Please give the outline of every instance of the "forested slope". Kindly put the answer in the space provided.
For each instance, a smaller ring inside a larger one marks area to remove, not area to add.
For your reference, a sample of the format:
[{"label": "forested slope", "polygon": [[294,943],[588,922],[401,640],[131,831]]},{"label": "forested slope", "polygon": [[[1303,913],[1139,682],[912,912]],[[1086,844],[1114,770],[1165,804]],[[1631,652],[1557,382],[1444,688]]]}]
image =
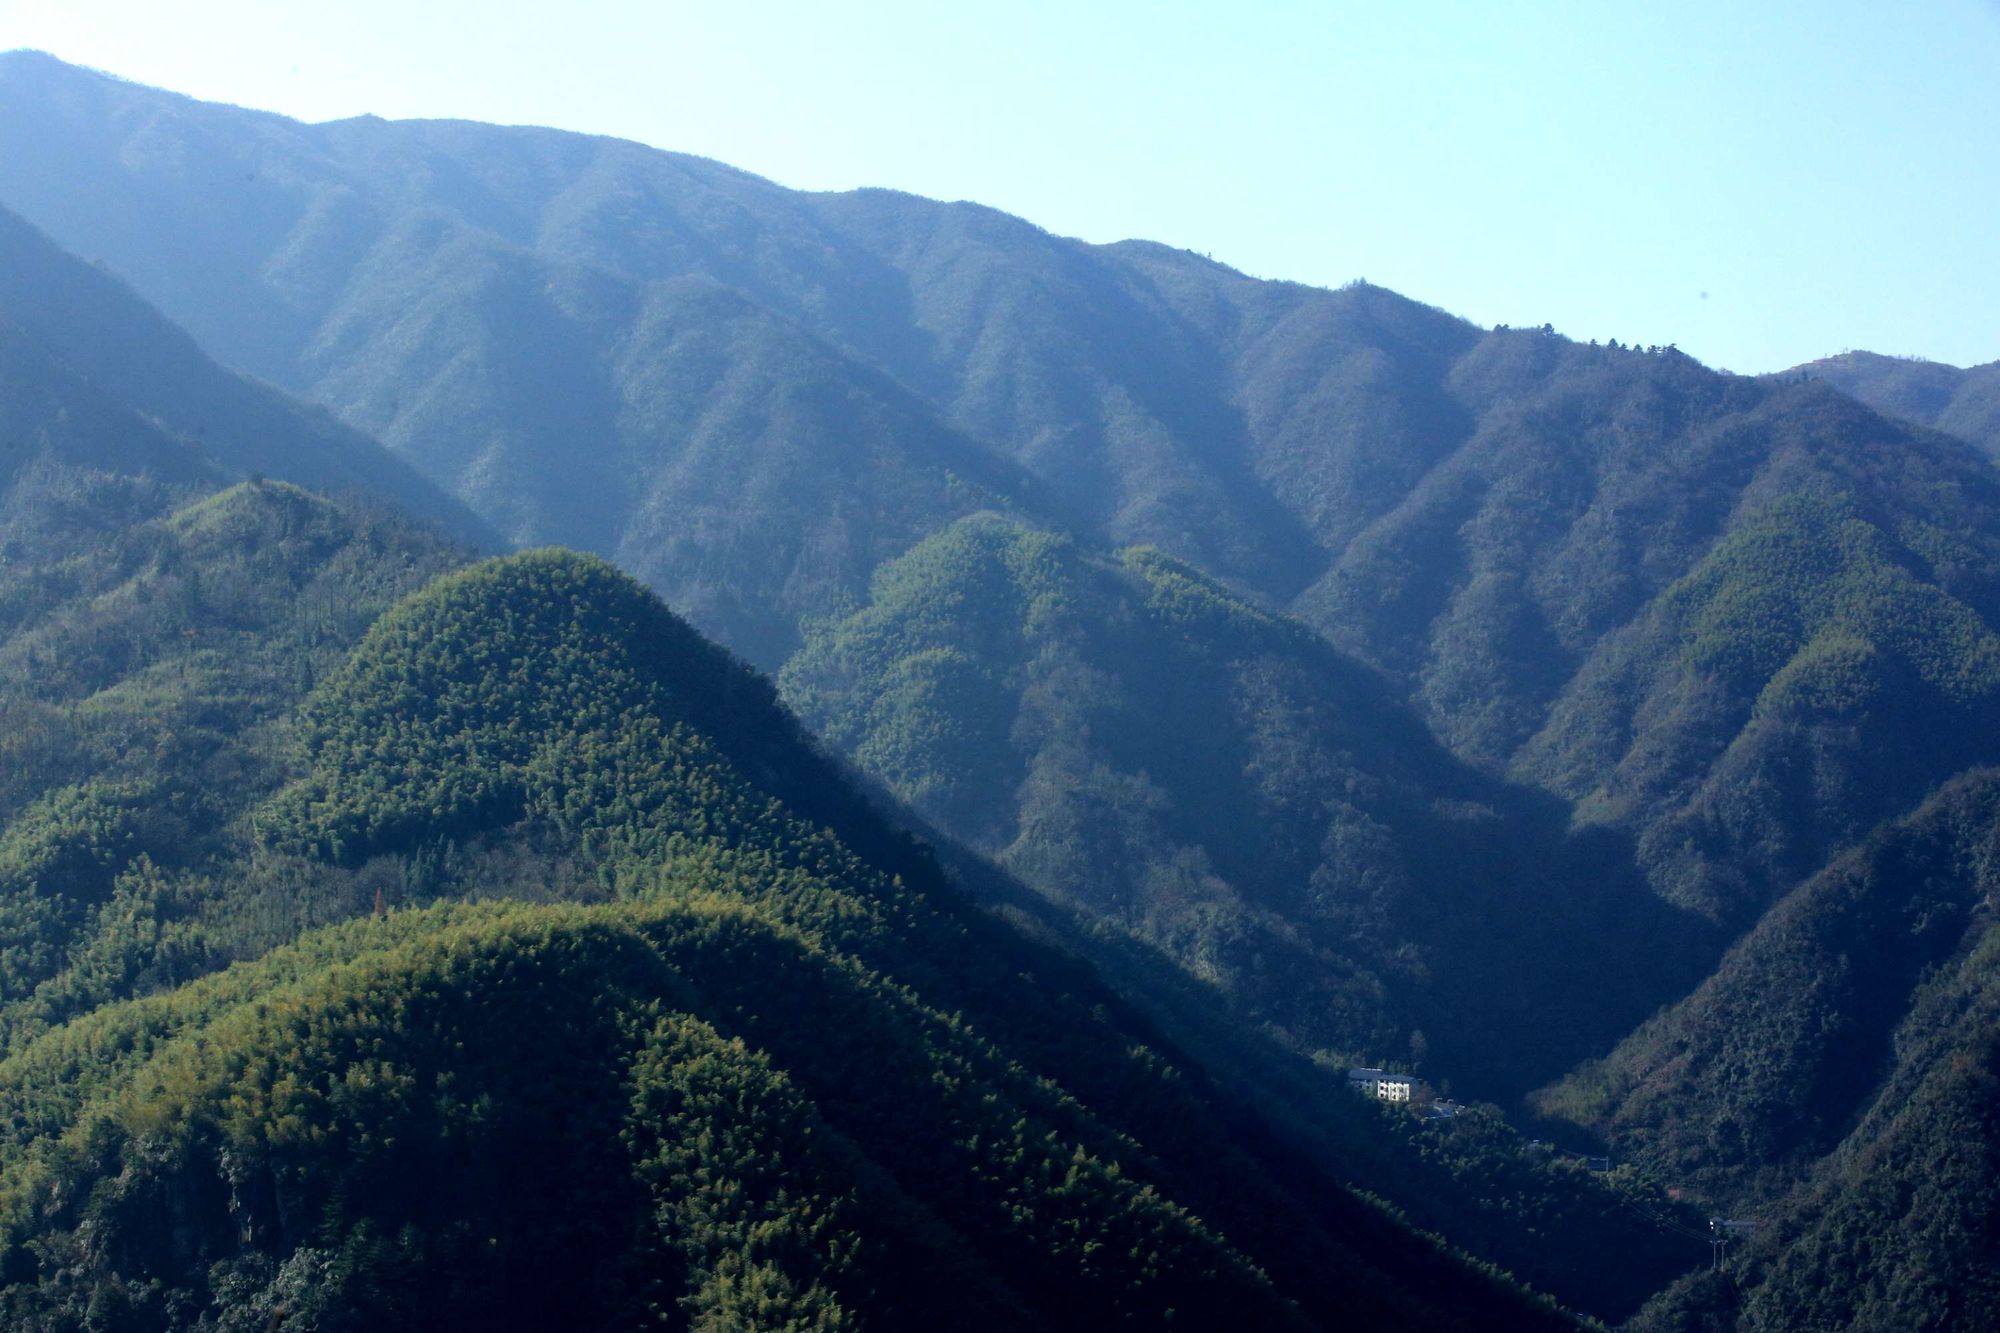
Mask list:
[{"label": "forested slope", "polygon": [[[931,820],[988,852],[1027,882],[1158,947],[1232,1000],[1240,1013],[1349,1063],[1403,1060],[1489,1099],[1506,1101],[1620,1033],[1694,976],[1709,935],[1700,919],[1655,900],[1612,838],[1570,838],[1559,806],[1466,767],[1438,746],[1384,678],[1331,650],[1302,626],[1257,610],[1187,566],[1146,548],[1097,559],[1065,540],[991,516],[965,520],[881,569],[865,609],[817,629],[780,681],[804,721]],[[1593,972],[1586,958],[1644,959]]]},{"label": "forested slope", "polygon": [[1799,1329],[1980,1328],[2000,1311],[1992,1264],[2000,1228],[2000,1123],[1994,1115],[1996,1021],[1995,847],[2000,777],[1984,768],[1955,780],[1906,818],[1889,825],[1781,900],[1692,996],[1650,1020],[1601,1062],[1588,1065],[1536,1099],[1542,1112],[1589,1128],[1656,1179],[1680,1181],[1726,1215],[1751,1222],[1728,1275],[1682,1281],[1648,1308],[1637,1328],[1723,1326]]},{"label": "forested slope", "polygon": [[[1886,644],[1884,617],[1912,624],[1958,611],[1887,606],[1940,593],[1990,617],[1992,470],[1964,449],[1857,409],[1821,386],[1713,374],[1669,349],[1580,346],[1544,330],[1489,331],[1364,284],[1333,292],[1252,279],[1186,253],[1140,243],[1086,247],[986,209],[877,191],[803,195],[717,164],[586,136],[448,122],[303,124],[155,92],[19,52],[0,61],[0,196],[161,303],[218,354],[317,399],[385,441],[520,540],[558,540],[612,556],[737,650],[775,671],[818,618],[858,607],[874,569],[970,512],[994,507],[1102,550],[1149,542],[1263,604],[1287,609],[1397,681],[1451,750],[1477,766],[1546,788],[1629,837],[1656,892],[1739,930],[1795,880],[1976,755],[1959,743],[1983,708],[1976,664],[1910,669],[1893,646],[1852,667],[1848,699],[1919,676],[1907,713],[1924,737],[1907,757],[1792,689],[1838,641]],[[1785,613],[1796,625],[1739,660],[1679,647],[1741,603],[1797,603],[1796,589],[1749,590],[1720,566],[1760,541],[1816,548],[1852,528],[1771,503],[1814,495],[1880,534],[1870,550],[1842,555],[1847,585],[1902,580],[1866,609]],[[1947,637],[1976,645],[1982,631],[1959,616]]]},{"label": "forested slope", "polygon": [[[1164,246],[1083,246],[990,210],[876,191],[802,195],[717,164],[585,136],[444,122],[311,125],[190,101],[23,54],[0,57],[0,200],[135,286],[222,360],[307,395],[390,446],[514,539],[574,542],[611,557],[767,670],[852,761],[949,835],[998,855],[1041,902],[987,884],[1020,920],[1094,951],[1112,983],[1213,1052],[1249,1017],[1281,1046],[1413,1063],[1471,1093],[1521,1091],[1595,1055],[1545,1103],[1647,1180],[1646,1218],[1666,1187],[1714,1209],[1755,1201],[1765,1225],[1741,1288],[1692,1282],[1645,1316],[1781,1327],[1891,1321],[1899,1300],[1950,1327],[1980,1328],[1985,1305],[1938,1295],[1992,1246],[1983,1122],[1976,837],[1995,733],[2000,496],[1982,432],[1985,375],[1857,358],[1762,382],[1712,373],[1669,348],[1581,345],[1544,330],[1485,330],[1365,284],[1331,292],[1254,279]],[[213,958],[260,950],[322,915],[472,893],[640,899],[630,865],[708,866],[692,828],[759,829],[760,817],[714,785],[654,809],[614,782],[626,705],[550,747],[472,726],[489,666],[511,707],[525,700],[501,664],[468,655],[468,708],[406,738],[429,747],[404,784],[342,725],[332,684],[296,725],[338,765],[301,775],[283,707],[248,713],[261,781],[166,839],[234,837],[264,906],[229,909]],[[128,525],[245,469],[189,448],[204,426],[81,342],[60,355],[18,326],[0,331],[7,399],[10,560],[88,548],[93,514]],[[1603,1194],[1543,1193],[1550,1230],[1500,1220],[1548,1181],[1495,1169],[1487,1196],[1464,1183],[1517,1150],[1501,1133],[1430,1176],[1388,1150],[1350,1177],[1435,1184],[1426,1221],[1570,1293],[1591,1287],[1569,1241]],[[80,565],[29,571],[8,602],[85,622],[145,585],[115,542]],[[62,908],[16,963],[48,1006],[22,1032],[92,1003],[81,962],[98,908]],[[802,817],[910,884],[930,873],[908,845],[843,807]],[[752,746],[757,789],[800,811],[847,786],[827,769],[778,792]],[[95,638],[114,686],[180,656]],[[635,715],[646,734],[721,737],[663,704]],[[826,947],[958,1011],[845,936]],[[1230,1077],[1274,1087],[1296,1073],[1255,1048]],[[600,830],[576,792],[624,805],[637,821]],[[79,700],[35,703],[51,729],[97,716]],[[116,795],[80,813],[65,826],[123,828]],[[1286,1113],[1351,1128],[1296,1084]],[[1479,1136],[1415,1141],[1433,1167]],[[1890,1233],[1904,1203],[1923,1214],[1914,1248]],[[335,652],[331,633],[293,684],[308,689]],[[1597,1287],[1585,1308],[1622,1312],[1632,1291]],[[1647,1284],[1681,1267],[1679,1251],[1648,1256]],[[104,466],[108,440],[146,465]]]},{"label": "forested slope", "polygon": [[1914,358],[1893,357],[1867,352],[1850,352],[1797,366],[1784,374],[1820,379],[1884,413],[1951,433],[1978,445],[1990,453],[2000,452],[2000,362],[1965,368]]},{"label": "forested slope", "polygon": [[1989,902],[1960,952],[1923,981],[1893,1033],[1885,1076],[1859,1107],[1851,1129],[1793,1192],[1756,1213],[1757,1232],[1739,1247],[1729,1273],[1696,1275],[1676,1283],[1630,1324],[1639,1330],[1721,1327],[1765,1327],[1808,1330],[1937,1328],[1970,1330],[1990,1326],[2000,1314],[1994,1259],[2000,1216],[1995,1173],[2000,1164],[2000,1048],[2000,978]]},{"label": "forested slope", "polygon": [[[759,681],[606,566],[553,552],[483,565],[433,583],[376,623],[347,662],[314,686],[302,713],[303,770],[240,771],[230,788],[251,806],[214,812],[204,861],[188,828],[44,822],[51,862],[97,855],[106,884],[82,883],[106,905],[49,946],[63,961],[52,982],[11,1005],[8,1300],[19,1321],[126,1318],[143,1327],[260,1321],[282,1306],[325,1326],[421,1326],[448,1309],[516,1325],[729,1315],[764,1326],[1015,1324],[1032,1327],[1248,1316],[1271,1327],[1325,1323],[1356,1307],[1426,1327],[1548,1317],[1323,1178],[1268,1175],[1270,1145],[1237,1146],[1194,1072],[1157,1050],[1078,965],[1022,942],[954,896],[922,853],[841,788]],[[172,983],[213,969],[268,919],[277,888],[300,913],[387,910],[179,990]],[[279,487],[241,487],[162,524],[196,533],[311,500]],[[497,895],[600,904],[420,909],[429,900]],[[46,861],[13,885],[12,903],[49,903]]]},{"label": "forested slope", "polygon": [[1994,903],[1996,780],[1992,770],[1977,770],[1950,783],[1919,810],[1885,828],[1790,894],[1733,948],[1721,967],[1688,999],[1652,1019],[1605,1060],[1542,1098],[1546,1109],[1574,1116],[1660,1171],[1703,1186],[1717,1200],[1749,1202],[1781,1192],[1806,1165],[1836,1147],[1889,1074],[1893,1034],[1925,988],[1977,955]]}]

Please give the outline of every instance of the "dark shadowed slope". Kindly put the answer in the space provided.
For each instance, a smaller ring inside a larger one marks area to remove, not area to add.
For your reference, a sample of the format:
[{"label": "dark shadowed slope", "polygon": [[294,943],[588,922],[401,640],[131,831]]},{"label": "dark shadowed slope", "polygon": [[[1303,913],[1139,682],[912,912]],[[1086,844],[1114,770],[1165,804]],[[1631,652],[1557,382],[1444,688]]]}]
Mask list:
[{"label": "dark shadowed slope", "polygon": [[1974,770],[1789,894],[1732,949],[1720,968],[1691,997],[1656,1016],[1612,1053],[1539,1098],[1544,1111],[1576,1120],[1663,1176],[1684,1182],[1719,1204],[1753,1206],[1778,1196],[1851,1131],[1899,1059],[1891,1041],[1926,987],[1967,964],[1990,925],[1996,888],[1995,835],[2000,793],[1993,770]]},{"label": "dark shadowed slope", "polygon": [[219,470],[190,446],[172,438],[78,375],[36,340],[0,316],[0,560],[11,563],[77,549],[101,538],[101,510],[112,507],[130,516],[150,515],[173,498],[219,478]]},{"label": "dark shadowed slope", "polygon": [[[1915,936],[1889,951],[1888,968],[1863,958],[1833,960],[1833,977],[1814,998],[1821,1003],[1846,988],[1853,1002],[1825,1010],[1831,1033],[1858,1037],[1856,1056],[1828,1050],[1816,1058],[1839,1120],[1837,1145],[1786,1195],[1742,1208],[1758,1229],[1738,1246],[1729,1273],[1701,1273],[1676,1283],[1632,1323],[1640,1331],[1736,1327],[1780,1330],[1897,1329],[1979,1330],[2000,1319],[2000,1292],[1994,1260],[2000,1212],[2000,938],[1991,927],[1991,774],[1941,799],[1869,849],[1879,855],[1847,871],[1934,874],[1930,886],[1892,885],[1890,890],[1919,915],[1889,924]],[[1773,1061],[1756,1072],[1779,1077],[1788,1066],[1812,1079],[1816,1071],[1794,1059],[1800,1038],[1787,1031]],[[1848,1081],[1857,1056],[1877,1063],[1864,1096]],[[1906,1004],[1894,1022],[1863,1007],[1870,998]],[[1965,813],[1975,813],[1983,828],[1963,831],[1946,827]],[[1925,950],[1937,961],[1914,975],[1905,960]],[[1828,937],[1823,926],[1793,955],[1802,956]],[[1779,1085],[1771,1090],[1781,1102],[1796,1095]]]}]

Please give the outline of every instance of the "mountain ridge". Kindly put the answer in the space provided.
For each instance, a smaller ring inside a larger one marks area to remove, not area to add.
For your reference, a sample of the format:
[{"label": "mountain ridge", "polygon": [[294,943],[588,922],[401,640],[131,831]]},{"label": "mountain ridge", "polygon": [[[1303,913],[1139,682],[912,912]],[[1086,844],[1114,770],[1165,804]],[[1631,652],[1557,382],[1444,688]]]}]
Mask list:
[{"label": "mountain ridge", "polygon": [[1965,438],[1993,455],[2000,450],[2000,361],[1962,368],[1914,357],[1890,357],[1868,352],[1848,352],[1795,366],[1785,376],[1803,375],[1824,380],[1859,400],[1886,413]]},{"label": "mountain ridge", "polygon": [[[268,469],[323,488],[354,489],[397,504],[475,544],[498,545],[492,530],[371,440],[248,379],[230,374],[203,356],[191,339],[114,279],[75,260],[9,210],[0,209],[0,310],[21,335],[104,393],[171,434],[197,443],[198,450],[237,477]],[[272,450],[274,439],[284,439],[290,449],[281,457]]]},{"label": "mountain ridge", "polygon": [[[1332,292],[1258,280],[1146,242],[1086,247],[991,210],[882,192],[812,195],[635,145],[453,122],[296,125],[0,58],[0,198],[126,276],[204,341],[368,428],[521,540],[595,546],[783,681],[855,765],[1062,909],[1093,913],[1107,961],[1159,949],[1276,1038],[1321,1055],[1496,1077],[1508,1095],[1559,1071],[1508,1057],[1543,1036],[1615,1075],[1600,1105],[1566,1083],[1567,1142],[1622,1161],[1615,1174],[1725,1208],[1753,1195],[1786,1222],[1754,1260],[1747,1304],[1696,1278],[1668,1290],[1641,1321],[1830,1319],[1897,1275],[1857,1262],[1802,1301],[1799,1275],[1894,1217],[1894,1142],[1934,1156],[1988,1062],[1974,1024],[1930,1041],[1924,1015],[1983,1012],[1980,973],[1889,990],[1872,1017],[1852,992],[1739,985],[1789,958],[1770,939],[1859,883],[1864,916],[1923,896],[1871,839],[1922,825],[1933,794],[1992,764],[2000,613],[2000,477],[1975,440],[1896,416],[1945,401],[1935,392],[1867,408],[1821,374],[1754,380],[1711,372],[1673,349],[1583,345],[1544,329],[1484,329],[1365,284]],[[1908,1059],[1835,1078],[1859,1139],[1810,1130],[1782,1095],[1708,1105],[1654,1055],[1730,1027],[1774,1034],[1759,1051],[1702,1048],[1717,1068],[1788,1049],[1810,1067],[1811,1025],[1876,1032],[1890,1018]],[[1928,1262],[1963,1269],[1988,1178],[1968,1167],[1926,1194]],[[1592,973],[1632,991],[1599,1007],[1602,1030],[1555,1032],[1528,1000]],[[1611,900],[1674,925],[1650,935],[1593,918]],[[507,772],[443,763],[482,791],[515,792]],[[1136,975],[1117,983],[1174,1005],[1200,1002]],[[1507,971],[1475,946],[1522,940]],[[1812,1199],[1844,1220],[1817,1228]]]}]

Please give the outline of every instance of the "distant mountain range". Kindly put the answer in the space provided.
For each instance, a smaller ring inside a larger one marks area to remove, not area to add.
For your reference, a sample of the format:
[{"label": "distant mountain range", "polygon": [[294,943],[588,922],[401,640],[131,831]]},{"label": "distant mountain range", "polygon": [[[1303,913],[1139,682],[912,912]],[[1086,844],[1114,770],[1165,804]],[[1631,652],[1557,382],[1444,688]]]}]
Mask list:
[{"label": "distant mountain range", "polygon": [[[1090,247],[983,208],[874,191],[802,195],[711,162],[555,131],[366,119],[317,126],[206,104],[18,53],[0,57],[0,202],[33,225],[0,219],[5,428],[43,461],[6,470],[16,556],[46,571],[67,511],[76,534],[145,521],[250,472],[388,499],[483,545],[555,543],[607,556],[776,682],[787,704],[1011,919],[1090,957],[1111,987],[1269,1117],[1342,1123],[1332,1169],[1578,1306],[1651,1328],[1984,1327],[2000,1300],[1979,1277],[2000,1233],[1991,1110],[1989,771],[2000,752],[2000,378],[1854,353],[1759,381],[1711,372],[1671,349],[1578,345],[1546,329],[1483,329],[1382,290],[1273,284],[1146,242]],[[312,829],[283,853],[344,865],[387,848],[423,884],[436,837],[461,840],[442,899],[537,860],[537,817],[611,855],[534,785],[578,762],[444,719],[406,772],[444,774],[416,809],[369,771],[389,737],[365,729],[261,819]],[[1523,1152],[1508,1136],[1400,1155],[1404,1126],[1342,1119],[1231,1031],[1329,1067],[1390,1061],[1536,1120],[1537,1132],[1621,1164],[1610,1197],[1525,1174],[1484,1201],[1466,1182]],[[1607,1285],[1563,1264],[1588,1198],[1625,1211],[1652,1256]],[[1746,1227],[1732,1277],[1676,1276],[1708,1255],[1667,1192]],[[476,677],[489,613],[430,602]],[[1497,1220],[1534,1190],[1572,1210],[1546,1232]],[[396,709],[430,698],[415,664],[378,669]],[[91,296],[70,322],[32,288],[43,272]],[[297,714],[309,752],[341,731],[322,701]],[[343,424],[289,404],[246,373],[319,404]],[[600,570],[583,601],[628,597]],[[751,774],[805,769],[731,756]]]},{"label": "distant mountain range", "polygon": [[93,466],[110,474],[148,473],[162,482],[188,483],[268,472],[294,477],[305,484],[395,505],[472,543],[491,547],[503,540],[490,527],[373,440],[263,385],[213,364],[185,334],[115,279],[65,253],[14,214],[0,210],[0,362],[15,387],[4,405],[8,471],[16,483],[31,460],[45,467]]}]

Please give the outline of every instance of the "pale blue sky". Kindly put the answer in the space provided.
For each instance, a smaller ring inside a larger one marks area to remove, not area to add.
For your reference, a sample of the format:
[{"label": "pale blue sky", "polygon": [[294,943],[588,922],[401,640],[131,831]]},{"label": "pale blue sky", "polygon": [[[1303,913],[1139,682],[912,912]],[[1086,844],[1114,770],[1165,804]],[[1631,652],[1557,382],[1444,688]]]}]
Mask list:
[{"label": "pale blue sky", "polygon": [[1574,337],[1677,344],[1708,363],[1745,371],[1769,370],[1853,346],[1972,364],[2000,357],[2000,0],[1626,3],[1078,3],[876,0],[870,3],[343,3],[338,5],[0,0],[0,48],[27,46],[173,90],[317,120],[368,112],[558,125],[711,156],[802,189],[879,185],[993,204],[1060,233],[1103,241],[1138,235],[1196,249],[1257,275],[1333,285],[1361,276],[1484,323],[1551,324]]}]

